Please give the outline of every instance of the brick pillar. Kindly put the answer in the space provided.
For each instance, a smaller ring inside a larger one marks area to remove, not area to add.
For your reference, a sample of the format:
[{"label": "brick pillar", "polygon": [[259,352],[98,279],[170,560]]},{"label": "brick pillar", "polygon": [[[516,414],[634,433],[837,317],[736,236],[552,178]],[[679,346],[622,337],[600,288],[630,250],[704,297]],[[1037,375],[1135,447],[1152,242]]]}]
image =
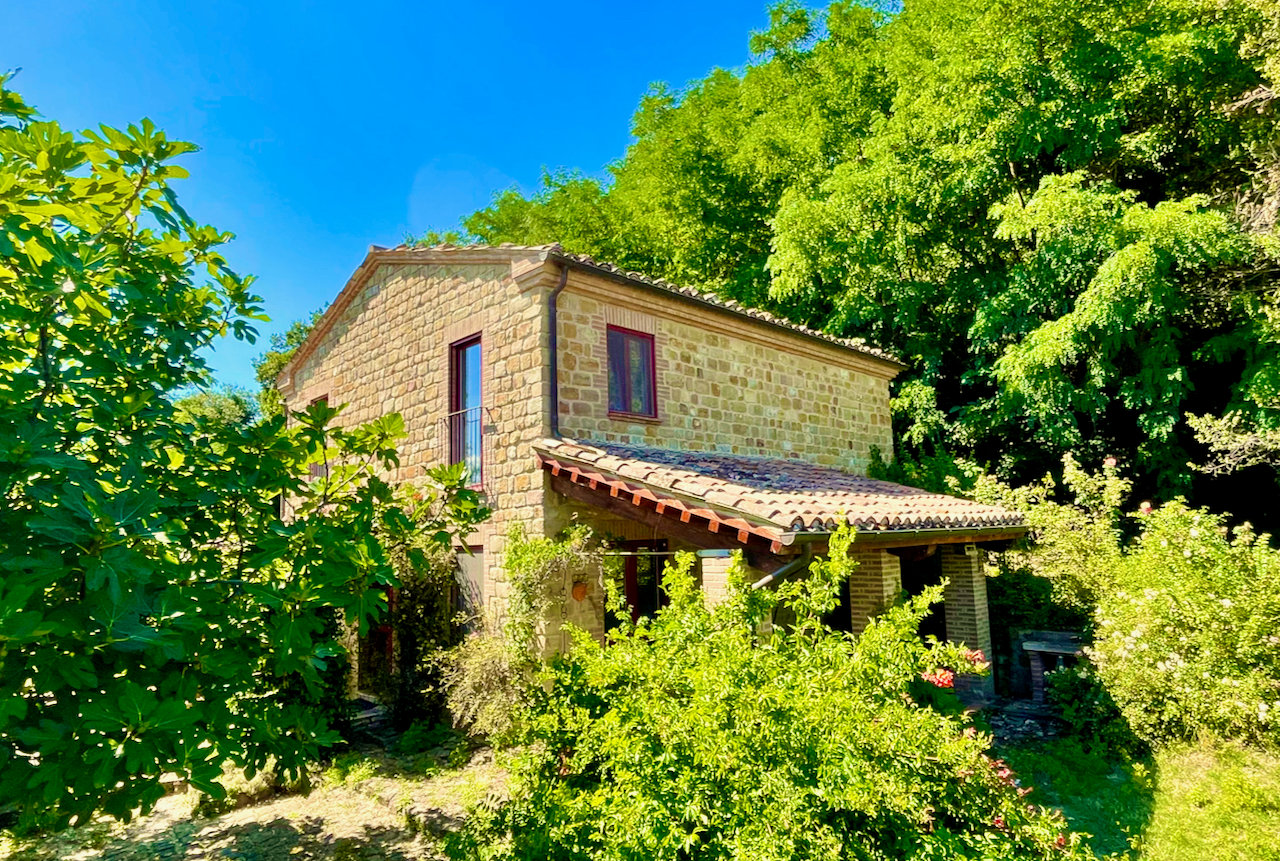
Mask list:
[{"label": "brick pillar", "polygon": [[705,601],[709,609],[714,607],[727,597],[727,573],[733,558],[728,551],[701,551],[699,557],[701,572],[701,583]]},{"label": "brick pillar", "polygon": [[853,555],[859,564],[848,580],[851,626],[854,634],[862,633],[870,619],[888,607],[901,591],[901,575],[899,559],[883,550],[853,550]]},{"label": "brick pillar", "polygon": [[[992,654],[992,646],[984,569],[985,553],[973,545],[945,545],[940,548],[943,577],[948,581],[944,596],[944,607],[948,641],[962,644],[971,649],[980,649],[990,661]],[[984,677],[964,676],[957,679],[957,692],[980,697],[991,697],[994,693],[993,677],[989,674]]]}]

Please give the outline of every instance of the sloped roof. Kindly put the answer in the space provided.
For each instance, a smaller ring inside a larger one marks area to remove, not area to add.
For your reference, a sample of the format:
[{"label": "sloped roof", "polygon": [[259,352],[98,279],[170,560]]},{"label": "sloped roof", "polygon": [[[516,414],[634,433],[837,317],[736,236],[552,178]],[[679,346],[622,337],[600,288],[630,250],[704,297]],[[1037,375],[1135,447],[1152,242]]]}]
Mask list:
[{"label": "sloped roof", "polygon": [[743,305],[735,300],[725,299],[708,292],[678,285],[633,271],[629,271],[610,263],[598,261],[585,255],[567,253],[557,244],[544,247],[552,257],[563,262],[576,265],[606,275],[694,300],[701,303],[837,345],[905,368],[899,359],[887,351],[869,344],[864,339],[838,337],[782,318],[763,310]]},{"label": "sloped roof", "polygon": [[438,258],[441,263],[453,260],[462,263],[478,258],[492,260],[495,255],[509,255],[513,262],[520,257],[555,261],[565,265],[644,289],[659,291],[675,297],[842,348],[879,361],[898,371],[906,367],[900,360],[886,351],[868,344],[862,339],[837,337],[790,321],[767,312],[690,287],[684,287],[581,255],[568,253],[558,243],[530,246],[505,243],[497,246],[473,245],[399,246],[392,248],[371,245],[365,258],[294,355],[280,372],[279,379],[286,380],[311,352],[380,264],[420,264]]},{"label": "sloped roof", "polygon": [[544,469],[556,471],[565,467],[590,481],[603,482],[611,495],[643,493],[677,503],[685,510],[710,509],[723,524],[787,545],[800,533],[832,533],[840,523],[850,524],[860,533],[991,530],[1000,532],[1026,531],[1023,515],[993,506],[797,461],[705,452],[691,452],[617,443],[547,438],[533,444]]}]

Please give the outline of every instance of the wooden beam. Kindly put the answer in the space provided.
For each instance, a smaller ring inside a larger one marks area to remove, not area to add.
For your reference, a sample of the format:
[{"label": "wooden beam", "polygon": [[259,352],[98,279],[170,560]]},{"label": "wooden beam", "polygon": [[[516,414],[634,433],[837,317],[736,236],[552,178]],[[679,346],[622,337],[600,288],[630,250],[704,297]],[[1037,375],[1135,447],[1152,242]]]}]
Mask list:
[{"label": "wooden beam", "polygon": [[[728,529],[714,533],[696,524],[701,518],[691,516],[687,510],[679,512],[680,516],[665,516],[642,504],[634,504],[630,498],[618,498],[598,491],[594,492],[573,482],[565,475],[550,475],[550,488],[566,497],[608,513],[632,520],[661,531],[672,537],[702,549],[752,549],[764,565],[774,564],[765,560],[770,557],[783,559],[774,568],[786,563],[788,557],[778,557],[768,551],[768,540],[749,534],[747,545],[737,541],[737,530]],[[675,513],[675,509],[667,507],[667,511]]]},{"label": "wooden beam", "polygon": [[1006,549],[997,545],[1024,537],[1029,530],[1025,527],[997,527],[982,529],[964,529],[953,531],[934,530],[875,532],[857,532],[854,542],[855,548],[884,549],[943,544],[976,544],[980,546],[992,545],[992,549]]}]

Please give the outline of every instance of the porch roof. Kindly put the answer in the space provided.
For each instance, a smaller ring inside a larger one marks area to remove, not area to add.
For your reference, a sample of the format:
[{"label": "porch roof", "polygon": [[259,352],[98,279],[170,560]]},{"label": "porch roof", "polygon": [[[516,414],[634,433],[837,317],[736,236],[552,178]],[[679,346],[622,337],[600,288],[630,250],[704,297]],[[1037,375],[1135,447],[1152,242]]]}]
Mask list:
[{"label": "porch roof", "polygon": [[899,545],[999,540],[1019,537],[1028,530],[1023,515],[1001,508],[798,461],[708,452],[683,451],[620,443],[546,438],[533,444],[542,468],[603,499],[619,500],[717,532],[735,533],[739,544],[767,541],[773,554],[791,544],[831,534],[841,522],[853,525],[860,538],[874,538]]}]

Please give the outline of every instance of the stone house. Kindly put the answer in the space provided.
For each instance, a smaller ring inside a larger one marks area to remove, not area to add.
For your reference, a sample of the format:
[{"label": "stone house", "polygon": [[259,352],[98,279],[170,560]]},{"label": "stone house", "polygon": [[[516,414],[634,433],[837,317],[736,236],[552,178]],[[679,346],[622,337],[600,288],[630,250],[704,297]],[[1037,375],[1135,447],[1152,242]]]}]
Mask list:
[{"label": "stone house", "polygon": [[[356,423],[398,410],[408,430],[396,479],[410,482],[435,462],[464,462],[495,514],[468,542],[474,554],[463,559],[465,586],[491,613],[501,615],[506,583],[502,564],[504,538],[517,523],[530,535],[554,535],[577,517],[614,540],[625,560],[625,594],[637,616],[660,605],[659,572],[665,555],[680,549],[698,550],[702,585],[709,601],[722,594],[731,551],[741,550],[763,585],[803,569],[840,521],[855,525],[859,566],[833,624],[855,632],[903,588],[913,592],[945,576],[949,580],[943,610],[925,622],[931,632],[985,651],[991,650],[982,551],[1025,534],[1023,518],[1008,511],[864,477],[873,448],[893,452],[888,384],[904,367],[887,353],[858,341],[836,338],[709,295],[622,270],[552,247],[373,247],[280,376],[277,385],[292,410],[321,399],[348,406],[342,419]],[[600,582],[563,583],[563,618],[600,635],[608,623]],[[551,648],[564,646],[556,625],[548,625]]]}]

